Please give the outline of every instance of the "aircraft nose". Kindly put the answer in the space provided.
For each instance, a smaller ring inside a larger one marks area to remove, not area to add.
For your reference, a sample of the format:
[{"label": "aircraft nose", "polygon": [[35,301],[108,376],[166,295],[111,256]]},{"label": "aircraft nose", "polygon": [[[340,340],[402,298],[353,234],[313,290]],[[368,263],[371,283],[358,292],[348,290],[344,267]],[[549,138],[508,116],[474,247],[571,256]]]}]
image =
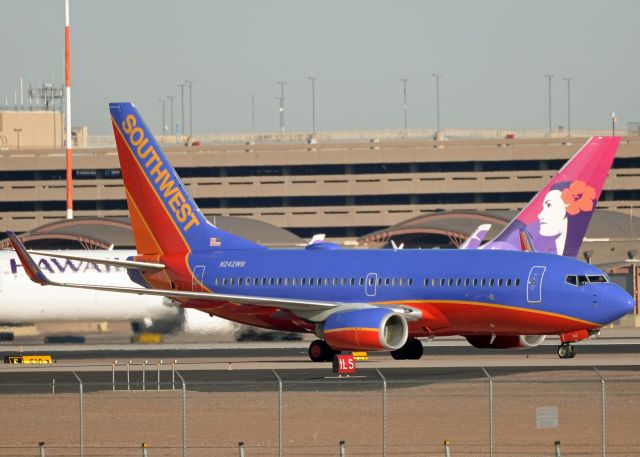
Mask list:
[{"label": "aircraft nose", "polygon": [[612,321],[620,318],[628,314],[634,310],[636,305],[634,299],[627,291],[620,287],[617,287],[612,297],[611,303],[612,307],[611,308],[613,316]]}]

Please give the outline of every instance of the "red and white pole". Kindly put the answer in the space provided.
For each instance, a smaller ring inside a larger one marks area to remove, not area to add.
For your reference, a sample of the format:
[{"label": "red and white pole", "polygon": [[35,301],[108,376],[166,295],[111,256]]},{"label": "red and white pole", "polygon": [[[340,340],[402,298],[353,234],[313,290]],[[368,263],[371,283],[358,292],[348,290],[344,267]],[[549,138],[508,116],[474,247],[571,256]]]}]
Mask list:
[{"label": "red and white pole", "polygon": [[65,0],[65,47],[66,99],[66,173],[67,195],[67,219],[73,219],[72,178],[72,145],[71,122],[70,81],[70,32],[69,9],[69,0]]}]

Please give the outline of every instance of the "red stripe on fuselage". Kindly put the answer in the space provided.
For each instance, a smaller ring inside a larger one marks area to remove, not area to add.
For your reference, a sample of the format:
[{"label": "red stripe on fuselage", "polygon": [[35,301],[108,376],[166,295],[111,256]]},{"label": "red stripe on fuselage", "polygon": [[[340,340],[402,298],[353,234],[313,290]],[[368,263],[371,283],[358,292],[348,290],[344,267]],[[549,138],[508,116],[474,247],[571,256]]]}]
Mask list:
[{"label": "red stripe on fuselage", "polygon": [[[599,328],[599,324],[557,314],[521,308],[481,303],[446,301],[418,301],[401,303],[396,300],[395,304],[408,306],[422,311],[423,319],[408,322],[410,335],[414,337],[478,334],[512,335],[517,334],[558,334],[575,330]],[[275,307],[264,307],[252,305],[243,305],[228,303],[192,302],[190,306],[233,321],[276,330],[313,332],[314,325],[303,322],[292,313]]]}]

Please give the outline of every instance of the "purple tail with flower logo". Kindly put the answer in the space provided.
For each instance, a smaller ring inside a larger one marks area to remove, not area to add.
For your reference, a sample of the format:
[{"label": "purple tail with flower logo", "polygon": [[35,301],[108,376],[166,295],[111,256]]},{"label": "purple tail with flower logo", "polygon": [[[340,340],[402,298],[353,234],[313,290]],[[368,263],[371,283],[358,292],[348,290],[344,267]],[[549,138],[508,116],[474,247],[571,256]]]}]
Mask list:
[{"label": "purple tail with flower logo", "polygon": [[520,229],[524,228],[530,236],[533,247],[537,252],[544,252],[573,257],[577,256],[585,234],[601,193],[620,141],[620,137],[593,137],[573,156],[553,178],[529,203],[495,239],[485,245],[483,249],[521,250]]}]

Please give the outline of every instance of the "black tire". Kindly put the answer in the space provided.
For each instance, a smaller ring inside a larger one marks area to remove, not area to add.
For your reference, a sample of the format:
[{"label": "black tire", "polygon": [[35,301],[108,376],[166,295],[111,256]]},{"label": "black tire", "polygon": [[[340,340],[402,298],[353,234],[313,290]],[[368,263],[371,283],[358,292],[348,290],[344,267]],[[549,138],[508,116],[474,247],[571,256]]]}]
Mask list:
[{"label": "black tire", "polygon": [[569,358],[574,358],[576,355],[576,350],[575,346],[571,345],[570,348],[570,354]]},{"label": "black tire", "polygon": [[406,358],[405,354],[404,353],[404,346],[399,349],[394,351],[391,351],[391,355],[394,360],[405,360]]},{"label": "black tire", "polygon": [[321,362],[332,361],[333,359],[334,352],[325,341],[321,340],[314,340],[309,346],[308,354],[310,358],[313,362]]},{"label": "black tire", "polygon": [[569,345],[563,344],[562,344],[558,346],[558,356],[563,359],[569,358],[571,354],[571,350]]},{"label": "black tire", "polygon": [[407,356],[406,358],[412,360],[418,360],[422,357],[423,353],[423,346],[421,342],[415,338],[411,338],[405,345],[405,352]]}]

